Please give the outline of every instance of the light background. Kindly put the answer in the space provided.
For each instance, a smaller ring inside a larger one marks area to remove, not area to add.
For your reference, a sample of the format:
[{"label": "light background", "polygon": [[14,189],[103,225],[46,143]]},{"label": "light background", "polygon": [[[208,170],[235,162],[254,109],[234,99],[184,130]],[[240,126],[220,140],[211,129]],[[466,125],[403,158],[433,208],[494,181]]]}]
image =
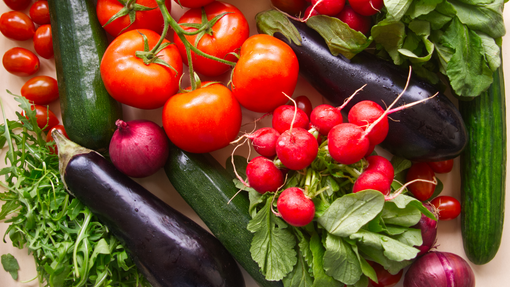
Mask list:
[{"label": "light background", "polygon": [[[480,266],[472,265],[475,274],[478,287],[499,286],[508,286],[508,255],[510,259],[510,213],[507,211],[505,218],[505,227],[501,246],[495,258],[487,264]],[[163,171],[159,171],[154,175],[137,181],[170,205],[185,214],[205,227],[203,223],[172,187]],[[465,258],[460,231],[460,218],[451,221],[439,222],[438,241],[438,250],[452,252]],[[1,67],[0,72],[0,95],[8,118],[15,118],[14,114],[19,108],[17,104],[5,90],[9,90],[15,94],[20,94],[20,87],[31,77],[18,77],[10,74]],[[14,255],[20,263],[19,281],[30,280],[36,276],[34,263],[26,249],[13,248],[11,243],[7,238],[7,243],[0,242],[0,254],[10,253]],[[223,1],[233,4],[243,12],[250,23],[251,34],[257,34],[254,19],[256,13],[271,8],[270,0],[227,0]],[[444,182],[444,194],[460,198],[459,162],[456,158],[453,172],[438,177]],[[151,110],[141,110],[124,106],[125,120],[145,118],[161,124],[161,109]],[[298,82],[294,96],[305,95],[311,99],[314,106],[324,102],[323,98],[304,80]],[[506,87],[510,88],[510,36],[505,36],[503,43],[503,52]],[[8,273],[0,269],[0,287],[38,286],[37,280],[27,283],[15,282]],[[0,35],[0,54],[15,46],[20,46],[34,51],[31,41],[18,42],[10,40]],[[41,70],[35,75],[44,75],[55,76],[54,64],[53,59],[49,60],[41,59]],[[233,147],[229,147],[212,153],[213,155],[222,164],[230,154]],[[243,122],[248,124],[262,115],[243,110]],[[184,11],[173,2],[172,15],[176,21]],[[510,31],[510,12],[508,7],[504,13],[507,31]],[[254,287],[259,286],[245,273],[247,287]],[[59,101],[50,104],[50,109],[59,115]],[[2,0],[0,4],[0,14],[10,10]],[[0,238],[4,234],[7,227],[6,223],[0,223]],[[247,149],[240,148],[236,154],[247,155]],[[2,150],[0,165],[4,166],[4,150]],[[507,125],[510,126],[510,116],[507,116]],[[510,205],[510,200],[506,201],[507,210]],[[228,82],[227,75],[223,79],[224,83]],[[510,182],[508,174],[507,179],[507,187]],[[252,126],[248,125],[246,129],[250,130]],[[401,281],[397,286],[403,286]],[[262,122],[267,125],[268,121]]]}]

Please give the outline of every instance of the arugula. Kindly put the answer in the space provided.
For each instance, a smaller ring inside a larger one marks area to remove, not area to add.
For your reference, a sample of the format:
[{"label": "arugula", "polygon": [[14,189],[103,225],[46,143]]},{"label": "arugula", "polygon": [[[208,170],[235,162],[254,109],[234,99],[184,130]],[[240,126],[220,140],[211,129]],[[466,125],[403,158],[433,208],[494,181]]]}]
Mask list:
[{"label": "arugula", "polygon": [[1,255],[1,263],[5,271],[9,272],[14,280],[18,280],[18,274],[19,266],[18,262],[15,257],[11,254],[5,254]]},{"label": "arugula", "polygon": [[[20,108],[25,111],[26,117],[17,112],[17,120],[6,119],[2,108],[3,119],[4,123],[0,125],[0,145],[8,147],[5,157],[7,166],[0,169],[0,173],[4,178],[0,185],[5,191],[0,193],[0,200],[4,202],[0,210],[0,219],[9,224],[4,237],[9,236],[14,246],[21,249],[26,247],[33,256],[37,267],[38,278],[42,286],[151,286],[137,269],[119,240],[80,202],[67,193],[61,180],[58,168],[58,157],[50,152],[49,147],[54,142],[46,143],[45,134],[37,125],[36,112],[31,109],[28,101],[22,97],[15,96]],[[5,268],[9,264],[10,273],[14,272],[13,264],[3,263]]]}]

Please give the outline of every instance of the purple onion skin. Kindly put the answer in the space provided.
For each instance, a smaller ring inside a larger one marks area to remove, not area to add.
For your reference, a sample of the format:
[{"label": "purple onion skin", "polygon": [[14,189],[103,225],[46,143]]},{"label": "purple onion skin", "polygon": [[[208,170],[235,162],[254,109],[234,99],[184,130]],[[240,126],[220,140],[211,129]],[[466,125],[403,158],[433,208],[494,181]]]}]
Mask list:
[{"label": "purple onion skin", "polygon": [[429,252],[419,258],[413,263],[405,274],[403,286],[406,287],[475,287],[475,278],[474,273],[467,261],[455,254],[447,252],[432,251],[434,252]]},{"label": "purple onion skin", "polygon": [[149,176],[153,174],[163,167],[168,157],[169,151],[169,140],[162,127],[151,121],[147,120],[134,120],[127,122],[117,119],[116,124],[118,128],[114,133],[110,142],[109,149],[110,158],[114,166],[119,170],[130,177],[141,178]]},{"label": "purple onion skin", "polygon": [[[421,256],[427,252],[435,245],[437,238],[437,221],[430,218],[423,214],[422,215],[420,220],[413,228],[421,229],[421,233],[423,242],[421,246],[417,247],[421,251],[417,255],[417,257]],[[434,207],[430,204],[424,202],[424,206],[428,208],[432,212],[434,213]]]}]

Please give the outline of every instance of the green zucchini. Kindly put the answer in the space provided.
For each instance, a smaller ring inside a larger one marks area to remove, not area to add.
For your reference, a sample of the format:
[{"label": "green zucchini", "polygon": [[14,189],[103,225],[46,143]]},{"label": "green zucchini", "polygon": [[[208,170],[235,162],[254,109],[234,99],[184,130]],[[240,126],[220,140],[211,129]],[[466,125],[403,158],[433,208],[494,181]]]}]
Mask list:
[{"label": "green zucchini", "polygon": [[195,154],[182,151],[172,144],[168,160],[164,168],[167,176],[173,186],[203,221],[209,229],[219,240],[247,272],[262,287],[283,287],[282,281],[267,281],[261,273],[258,264],[252,259],[250,250],[253,234],[247,230],[248,223],[251,218],[248,211],[249,207],[249,200],[246,194],[237,194],[238,190],[233,183],[233,178],[221,164],[209,154]]},{"label": "green zucchini", "polygon": [[48,0],[51,22],[56,72],[59,90],[62,121],[66,131],[70,139],[80,145],[101,152],[107,151],[111,137],[116,129],[115,121],[122,117],[122,106],[108,94],[102,81],[99,69],[102,57],[108,45],[106,33],[98,21],[93,0]]},{"label": "green zucchini", "polygon": [[461,173],[461,227],[464,250],[469,260],[475,264],[481,265],[487,263],[493,259],[497,253],[501,242],[503,227],[505,202],[506,172],[507,153],[505,93],[504,84],[503,69],[501,66],[494,74],[494,81],[488,90],[471,101],[459,101],[459,109],[464,120],[469,136],[469,140],[464,152],[460,155]]}]

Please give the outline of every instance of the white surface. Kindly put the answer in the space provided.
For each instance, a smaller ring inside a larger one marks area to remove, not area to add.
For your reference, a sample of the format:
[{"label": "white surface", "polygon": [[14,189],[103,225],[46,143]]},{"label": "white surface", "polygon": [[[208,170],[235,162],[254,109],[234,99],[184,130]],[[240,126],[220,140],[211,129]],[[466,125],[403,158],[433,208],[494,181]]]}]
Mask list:
[{"label": "white surface", "polygon": [[[505,218],[505,228],[501,247],[496,257],[486,265],[478,266],[472,265],[476,276],[477,286],[483,287],[490,286],[508,286],[507,271],[507,256],[510,256],[510,230],[508,226],[510,222],[510,212],[507,212]],[[138,181],[144,186],[172,206],[203,225],[204,224],[171,186],[163,171],[152,176]],[[19,282],[15,282],[8,273],[0,269],[0,287],[37,286],[37,280],[29,283],[20,283],[21,281],[30,280],[36,276],[34,264],[26,249],[20,250],[12,247],[11,243],[7,238],[7,243],[0,242],[0,254],[11,253],[21,262],[21,269],[19,273]],[[438,250],[453,252],[465,258],[460,233],[460,218],[445,222],[439,222],[438,243]],[[5,106],[8,118],[14,118],[14,111],[18,109],[17,103],[4,91],[7,89],[16,94],[20,94],[20,88],[30,77],[22,78],[10,74],[1,67],[0,72],[0,96]],[[260,0],[256,1],[244,0],[225,0],[241,9],[250,23],[251,34],[257,33],[254,18],[256,13],[270,8],[270,0]],[[445,186],[443,193],[460,198],[459,163],[457,159],[452,173],[445,175],[439,175]],[[146,111],[125,107],[125,120],[144,118],[160,123],[161,109]],[[294,95],[305,95],[311,98],[314,106],[324,101],[321,96],[304,80],[299,82]],[[507,90],[510,89],[510,37],[506,36],[503,42],[503,58],[504,68],[507,73],[505,79]],[[21,46],[34,51],[31,41],[19,42],[10,40],[0,35],[0,55],[12,47]],[[41,57],[41,68],[37,75],[46,75],[55,76],[53,60],[46,60]],[[213,153],[213,154],[222,164],[230,154],[232,146]],[[260,115],[244,111],[244,122],[248,123],[261,116]],[[184,11],[173,2],[172,16],[177,20]],[[506,8],[505,15],[507,31],[510,31],[510,11]],[[254,287],[259,286],[245,273],[247,287]],[[52,111],[59,113],[60,108],[58,100],[50,105]],[[7,225],[0,222],[0,237],[3,237]],[[8,10],[7,6],[0,1],[0,14]],[[2,153],[0,164],[4,165],[3,160],[4,156]],[[510,200],[506,201],[507,210],[510,205]],[[237,154],[242,154],[246,151],[241,149]],[[510,115],[506,121],[510,124]],[[510,181],[507,176],[507,186]],[[396,286],[403,286],[401,282]],[[246,129],[251,129],[251,124]]]}]

